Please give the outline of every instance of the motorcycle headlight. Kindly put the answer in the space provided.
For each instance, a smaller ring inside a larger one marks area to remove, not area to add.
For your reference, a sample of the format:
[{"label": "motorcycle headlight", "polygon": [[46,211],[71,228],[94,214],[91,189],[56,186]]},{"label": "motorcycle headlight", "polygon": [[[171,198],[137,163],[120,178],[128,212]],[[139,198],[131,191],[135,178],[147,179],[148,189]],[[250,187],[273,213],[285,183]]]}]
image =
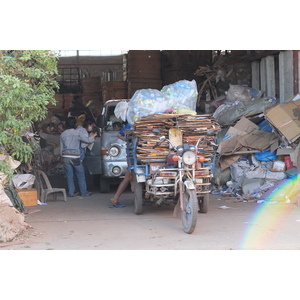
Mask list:
[{"label": "motorcycle headlight", "polygon": [[120,151],[120,149],[118,147],[114,146],[113,146],[109,149],[108,153],[110,156],[115,157],[119,155]]},{"label": "motorcycle headlight", "polygon": [[194,152],[190,151],[186,151],[183,155],[182,157],[183,163],[187,165],[191,165],[195,163],[196,161],[196,156]]}]

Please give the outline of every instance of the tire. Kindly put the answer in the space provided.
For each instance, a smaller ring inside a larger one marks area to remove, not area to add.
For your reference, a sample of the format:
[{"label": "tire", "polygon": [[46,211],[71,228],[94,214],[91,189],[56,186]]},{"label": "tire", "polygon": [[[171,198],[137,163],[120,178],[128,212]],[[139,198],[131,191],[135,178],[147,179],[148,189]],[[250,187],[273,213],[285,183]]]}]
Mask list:
[{"label": "tire", "polygon": [[203,196],[199,197],[199,212],[202,213],[206,213],[208,212],[209,202],[209,194],[204,194]]},{"label": "tire", "polygon": [[143,195],[143,183],[139,182],[137,182],[137,179],[135,174],[133,174],[133,179],[132,177],[133,182],[134,196],[134,211],[136,215],[140,215],[142,213]]},{"label": "tire", "polygon": [[110,185],[108,179],[103,177],[100,174],[99,185],[101,194],[102,193],[109,193],[110,191]]},{"label": "tire", "polygon": [[183,228],[184,232],[190,234],[193,232],[196,226],[197,220],[198,210],[198,206],[197,195],[195,190],[189,189],[184,185],[183,186],[183,197],[184,211],[181,212],[181,216]]},{"label": "tire", "polygon": [[93,183],[94,187],[95,187],[99,188],[99,184],[100,176],[99,174],[94,174],[93,177]]}]

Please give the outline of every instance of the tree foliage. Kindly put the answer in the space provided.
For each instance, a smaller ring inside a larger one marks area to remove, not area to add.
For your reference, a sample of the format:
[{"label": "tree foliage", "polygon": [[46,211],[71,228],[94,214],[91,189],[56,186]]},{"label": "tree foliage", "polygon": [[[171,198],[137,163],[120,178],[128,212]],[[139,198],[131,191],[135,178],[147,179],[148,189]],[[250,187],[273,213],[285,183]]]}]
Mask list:
[{"label": "tree foliage", "polygon": [[[27,162],[30,158],[33,152],[32,146],[22,140],[22,133],[30,127],[33,122],[45,119],[47,112],[47,107],[48,103],[55,104],[55,92],[58,88],[58,84],[56,80],[57,72],[57,56],[54,52],[46,50],[12,50],[8,51],[0,50],[0,153],[9,156],[22,162]],[[0,171],[9,176],[12,172],[5,161],[0,161]]]}]

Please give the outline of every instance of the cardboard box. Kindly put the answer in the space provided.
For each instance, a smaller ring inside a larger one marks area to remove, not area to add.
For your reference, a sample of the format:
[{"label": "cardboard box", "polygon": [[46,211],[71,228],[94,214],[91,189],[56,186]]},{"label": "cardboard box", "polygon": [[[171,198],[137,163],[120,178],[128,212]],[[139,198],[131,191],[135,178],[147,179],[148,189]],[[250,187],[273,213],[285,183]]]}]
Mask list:
[{"label": "cardboard box", "polygon": [[288,155],[292,154],[295,150],[294,148],[278,148],[277,151],[277,153],[275,153],[279,156],[280,155]]},{"label": "cardboard box", "polygon": [[24,206],[35,206],[39,205],[37,203],[38,198],[37,195],[37,190],[33,188],[29,189],[16,189],[17,192],[19,196],[22,200],[24,204]]},{"label": "cardboard box", "polygon": [[285,172],[286,168],[285,162],[281,161],[274,161],[272,167],[271,171],[274,172]]},{"label": "cardboard box", "polygon": [[300,98],[299,100],[293,101],[287,103],[283,103],[276,106],[270,110],[265,115],[268,121],[282,133],[289,141],[293,142],[300,137]]}]

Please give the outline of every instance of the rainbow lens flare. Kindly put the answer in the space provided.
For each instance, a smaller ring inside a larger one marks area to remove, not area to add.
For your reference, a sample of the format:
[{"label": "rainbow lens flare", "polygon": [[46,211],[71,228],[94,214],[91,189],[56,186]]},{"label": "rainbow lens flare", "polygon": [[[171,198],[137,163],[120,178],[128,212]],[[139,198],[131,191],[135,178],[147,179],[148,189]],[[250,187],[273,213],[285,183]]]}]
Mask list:
[{"label": "rainbow lens flare", "polygon": [[[278,232],[280,228],[284,227],[284,222],[290,214],[298,208],[295,204],[300,205],[300,176],[296,174],[293,178],[285,179],[267,195],[264,202],[258,205],[258,207],[251,216],[250,220],[247,222],[247,226],[241,242],[240,249],[247,250],[262,250],[267,249],[269,244]],[[275,202],[283,202],[272,205]]]}]

